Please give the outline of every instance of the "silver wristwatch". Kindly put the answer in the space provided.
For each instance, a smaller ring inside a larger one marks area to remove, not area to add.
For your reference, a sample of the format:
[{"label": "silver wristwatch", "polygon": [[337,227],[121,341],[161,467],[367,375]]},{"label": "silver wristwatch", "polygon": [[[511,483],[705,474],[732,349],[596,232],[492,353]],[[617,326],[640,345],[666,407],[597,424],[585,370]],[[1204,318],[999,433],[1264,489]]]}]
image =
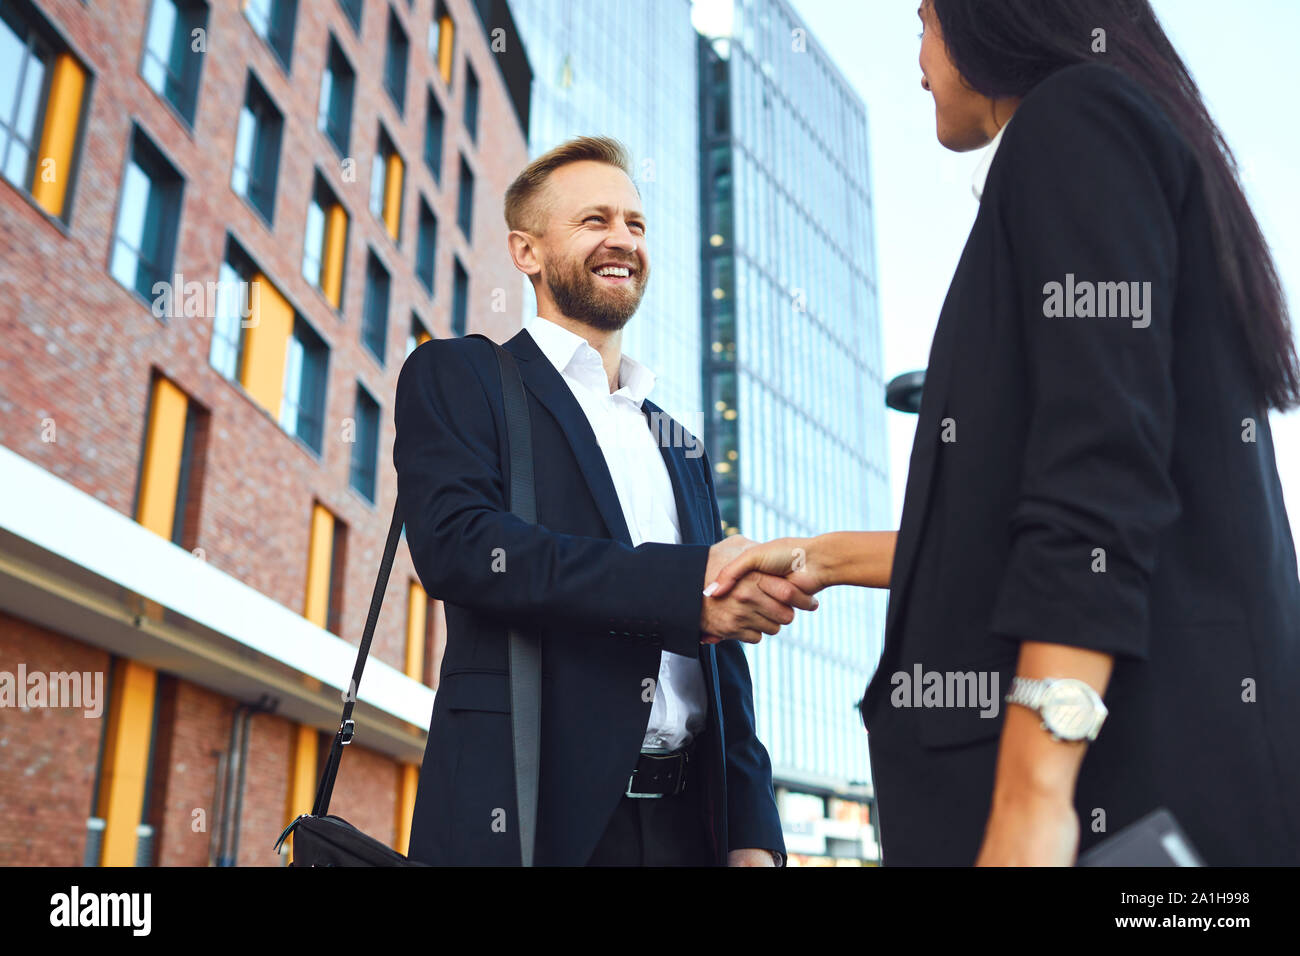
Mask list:
[{"label": "silver wristwatch", "polygon": [[1108,712],[1101,698],[1093,688],[1083,681],[1072,678],[1033,680],[1015,676],[1012,681],[1010,691],[1005,698],[1006,702],[1024,706],[1039,713],[1042,718],[1042,727],[1050,733],[1054,739],[1068,741],[1095,740]]}]

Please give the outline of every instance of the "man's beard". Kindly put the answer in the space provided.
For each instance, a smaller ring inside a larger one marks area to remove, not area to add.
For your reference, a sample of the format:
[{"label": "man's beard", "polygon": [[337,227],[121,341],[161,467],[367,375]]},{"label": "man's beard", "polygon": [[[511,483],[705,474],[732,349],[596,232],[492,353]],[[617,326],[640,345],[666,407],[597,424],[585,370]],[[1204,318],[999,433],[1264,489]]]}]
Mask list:
[{"label": "man's beard", "polygon": [[586,262],[568,261],[557,265],[551,274],[543,277],[551,297],[562,314],[598,329],[611,332],[621,330],[638,308],[648,277],[648,268],[631,271],[628,283],[622,286],[600,287],[600,280]]}]

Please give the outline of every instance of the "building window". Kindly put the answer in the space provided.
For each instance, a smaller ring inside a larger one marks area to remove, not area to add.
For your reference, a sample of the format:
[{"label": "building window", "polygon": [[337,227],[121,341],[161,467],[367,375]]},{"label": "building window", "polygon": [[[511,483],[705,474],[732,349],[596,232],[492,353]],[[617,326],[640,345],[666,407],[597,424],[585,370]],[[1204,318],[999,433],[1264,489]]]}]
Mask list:
[{"label": "building window", "polygon": [[390,276],[373,252],[368,257],[362,332],[362,340],[382,366],[384,360],[386,344],[390,289]]},{"label": "building window", "polygon": [[425,683],[426,657],[426,650],[429,643],[428,611],[427,595],[419,580],[414,578],[408,580],[408,612],[406,642],[405,675]]},{"label": "building window", "polygon": [[455,257],[452,311],[452,333],[456,336],[465,336],[467,328],[467,319],[469,280],[468,274],[461,263],[459,257]]},{"label": "building window", "polygon": [[231,184],[233,190],[247,200],[269,223],[273,221],[275,194],[283,124],[283,118],[261,85],[250,72],[247,83],[245,101],[239,117],[235,155]]},{"label": "building window", "polygon": [[70,208],[70,185],[74,177],[76,152],[86,94],[87,76],[85,68],[69,52],[28,3],[21,0],[0,0],[0,173],[13,184],[28,193],[36,203],[50,215],[67,221]]},{"label": "building window", "polygon": [[477,141],[479,97],[479,84],[475,71],[467,64],[464,109],[464,122],[472,141]]},{"label": "building window", "polygon": [[436,63],[438,72],[445,86],[451,88],[455,39],[455,24],[443,0],[436,0],[434,17],[430,24],[428,36],[428,55]]},{"label": "building window", "polygon": [[389,234],[396,243],[400,240],[404,171],[404,163],[391,139],[381,125],[379,129],[378,144],[372,163],[370,190],[370,208],[373,214],[383,221]]},{"label": "building window", "polygon": [[154,0],[147,32],[141,75],[153,90],[168,101],[188,124],[193,124],[203,57],[203,50],[195,50],[195,32],[207,30],[208,4],[202,0]]},{"label": "building window", "polygon": [[313,502],[309,538],[305,596],[303,616],[316,625],[333,633],[338,634],[342,595],[343,569],[346,552],[346,526],[318,502]]},{"label": "building window", "polygon": [[427,96],[427,104],[424,147],[424,160],[435,182],[440,182],[444,131],[444,113],[434,93],[429,89]]},{"label": "building window", "polygon": [[416,269],[418,277],[431,296],[434,292],[437,221],[434,214],[422,197],[420,203]]},{"label": "building window", "polygon": [[458,192],[458,206],[457,219],[459,227],[467,240],[472,240],[473,200],[474,176],[462,155],[460,162],[460,174]]},{"label": "building window", "polygon": [[418,316],[412,313],[411,324],[406,345],[405,356],[408,357],[418,346],[433,338]]},{"label": "building window", "polygon": [[340,155],[346,156],[349,148],[351,123],[356,74],[336,40],[331,35],[329,43],[326,66],[322,74],[320,101],[318,112],[318,129],[330,139]]},{"label": "building window", "polygon": [[228,237],[226,260],[222,265],[209,363],[227,379],[238,382],[253,401],[268,412],[288,433],[296,436],[319,455],[322,446],[328,349],[322,339],[298,314],[276,286],[262,272],[233,238]]},{"label": "building window", "polygon": [[242,0],[244,14],[254,31],[263,39],[276,55],[287,72],[290,68],[294,25],[296,14],[296,0]]},{"label": "building window", "polygon": [[293,333],[286,348],[279,422],[286,431],[296,436],[319,455],[322,447],[328,350],[323,341],[301,316],[294,315],[293,320]]},{"label": "building window", "polygon": [[180,175],[153,145],[139,128],[135,127],[132,134],[129,160],[122,185],[110,272],[118,281],[144,298],[153,300],[157,283],[170,283],[180,212],[183,184]]},{"label": "building window", "polygon": [[152,379],[135,513],[140,524],[181,547],[188,544],[185,534],[186,507],[194,497],[193,464],[196,436],[202,411],[169,379],[156,374]]},{"label": "building window", "polygon": [[398,110],[399,114],[404,111],[405,95],[409,54],[409,40],[394,10],[390,7],[389,14],[385,69],[385,86]]},{"label": "building window", "polygon": [[375,502],[380,409],[378,404],[362,385],[358,382],[355,409],[355,429],[350,472],[350,485],[371,503]]},{"label": "building window", "polygon": [[341,308],[346,247],[349,225],[349,218],[345,209],[322,175],[317,171],[312,196],[307,215],[302,270],[303,277],[320,289],[335,310]]},{"label": "building window", "polygon": [[229,380],[242,382],[242,372],[246,331],[253,320],[252,285],[257,269],[242,248],[228,236],[226,256],[220,268],[216,308],[209,359],[212,367]]},{"label": "building window", "polygon": [[359,33],[361,28],[364,0],[340,0],[340,4],[348,18],[352,23],[354,27]]}]

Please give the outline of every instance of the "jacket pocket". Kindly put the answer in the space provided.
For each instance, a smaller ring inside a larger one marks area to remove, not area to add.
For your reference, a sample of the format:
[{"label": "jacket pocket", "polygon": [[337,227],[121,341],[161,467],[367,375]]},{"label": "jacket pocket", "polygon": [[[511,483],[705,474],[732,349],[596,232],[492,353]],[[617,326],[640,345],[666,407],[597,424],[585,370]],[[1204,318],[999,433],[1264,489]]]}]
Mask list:
[{"label": "jacket pocket", "polygon": [[[907,672],[908,684],[905,688],[891,683],[886,691],[890,707],[899,706],[895,701],[905,697],[904,690],[911,692],[907,704],[912,710],[919,741],[923,747],[934,749],[965,746],[997,738],[1002,728],[1006,694],[1016,666],[1018,646],[994,647],[963,665],[937,664],[923,667],[921,690],[917,692],[915,670]],[[938,673],[938,706],[927,706],[926,700],[933,704],[937,683],[931,675]]]},{"label": "jacket pocket", "polygon": [[464,710],[511,713],[509,672],[497,671],[465,670],[442,674],[436,697],[441,700],[444,708],[454,711]]}]

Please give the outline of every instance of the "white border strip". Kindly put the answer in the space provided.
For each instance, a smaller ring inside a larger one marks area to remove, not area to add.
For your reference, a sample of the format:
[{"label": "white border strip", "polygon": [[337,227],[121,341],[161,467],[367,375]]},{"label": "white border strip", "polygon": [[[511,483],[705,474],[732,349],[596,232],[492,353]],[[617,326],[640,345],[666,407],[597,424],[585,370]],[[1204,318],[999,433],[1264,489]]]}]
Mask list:
[{"label": "white border strip", "polygon": [[[8,448],[0,447],[0,527],[141,596],[156,601],[183,616],[340,691],[350,681],[359,648],[313,623],[225,572],[215,568]],[[435,691],[372,656],[367,662],[359,700],[420,728],[428,728]]]}]

